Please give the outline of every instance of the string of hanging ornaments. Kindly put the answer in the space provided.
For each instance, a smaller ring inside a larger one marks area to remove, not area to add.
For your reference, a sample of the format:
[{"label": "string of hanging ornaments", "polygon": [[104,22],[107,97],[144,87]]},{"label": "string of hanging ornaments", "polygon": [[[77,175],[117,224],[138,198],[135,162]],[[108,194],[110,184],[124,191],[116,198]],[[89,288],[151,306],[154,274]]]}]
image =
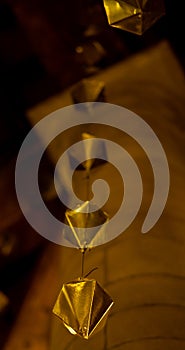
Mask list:
[{"label": "string of hanging ornaments", "polygon": [[[100,168],[108,157],[106,153],[110,154],[110,149],[107,150],[107,142],[98,138],[91,132],[89,123],[86,131],[81,133],[81,139],[83,143],[83,151],[85,160],[80,163],[78,157],[81,152],[75,147],[70,149],[68,153],[68,166],[74,169],[80,164],[79,168],[85,173],[82,186],[86,194],[86,201],[78,205],[73,209],[67,209],[65,213],[65,222],[68,226],[63,231],[63,241],[69,242],[72,247],[78,248],[82,255],[81,276],[73,281],[63,285],[53,309],[53,313],[60,318],[64,325],[72,334],[76,334],[86,339],[102,329],[106,322],[108,314],[114,303],[111,297],[99,284],[95,279],[90,279],[90,275],[97,268],[95,267],[90,271],[85,274],[84,263],[86,253],[93,248],[115,238],[115,233],[109,233],[108,226],[110,222],[110,214],[101,209],[101,206],[92,203],[90,199],[91,185],[91,173],[93,168],[96,172],[96,167]],[[102,94],[104,90],[104,86],[103,82],[82,80],[72,91],[72,96],[77,105],[77,109],[88,119],[94,115],[95,109],[99,110],[101,103],[97,102],[93,103],[91,101],[102,101]],[[136,168],[129,167],[128,162],[126,167],[124,173],[132,183],[129,193],[133,191],[140,192],[140,182],[138,178],[133,179],[132,177],[135,172]],[[103,110],[98,114],[107,119],[109,116],[108,110]],[[64,168],[59,166],[60,170],[60,178],[65,179]],[[79,103],[84,100],[86,96],[89,96],[90,103]],[[125,191],[124,195],[128,200],[126,188],[127,186],[127,181],[124,175],[125,185]],[[129,212],[132,212],[135,206],[140,206],[132,202]],[[113,149],[111,144],[113,158],[116,158],[117,150]],[[120,164],[119,157],[117,164],[124,165],[123,158]],[[94,158],[94,154],[98,155],[99,162]],[[133,190],[133,184],[139,186],[137,189]],[[146,125],[142,125],[141,130],[145,129]],[[116,114],[111,110],[111,116]],[[152,132],[146,129],[146,134]],[[125,222],[122,215],[121,221]],[[163,170],[167,176],[168,168],[166,172]],[[128,217],[130,216],[127,211]]]},{"label": "string of hanging ornaments", "polygon": [[[140,208],[143,194],[143,187],[141,175],[136,163],[129,153],[117,143],[111,140],[112,130],[122,131],[132,137],[144,150],[151,162],[155,181],[155,191],[148,211],[141,229],[142,234],[148,232],[155,224],[161,216],[167,200],[169,189],[169,171],[167,158],[159,140],[149,125],[139,116],[123,107],[107,103],[90,101],[86,103],[79,103],[62,108],[52,113],[39,121],[27,135],[21,147],[16,163],[15,180],[17,197],[24,216],[35,230],[47,239],[60,245],[78,249],[81,254],[82,261],[80,277],[70,282],[64,283],[53,308],[54,314],[60,318],[66,328],[72,333],[87,339],[104,326],[108,313],[113,305],[113,300],[95,279],[89,278],[96,267],[85,273],[84,262],[88,250],[93,249],[114,239],[126,230],[135,218]],[[41,195],[38,182],[38,175],[40,162],[45,151],[52,141],[66,130],[71,132],[70,136],[73,143],[66,148],[67,139],[63,140],[65,145],[65,152],[58,148],[58,142],[56,151],[61,153],[54,170],[54,182],[56,192],[66,208],[64,221],[58,220],[47,208]],[[119,189],[116,193],[116,200],[120,200],[118,209],[112,207],[111,192],[108,183],[112,183],[111,190],[116,180],[107,169],[110,164],[118,172],[120,184]],[[102,92],[102,83],[100,88],[90,92],[98,101]],[[78,196],[76,196],[73,186],[73,177],[77,171]],[[111,130],[111,135],[104,132],[106,127]],[[85,92],[88,86],[85,81]]]},{"label": "string of hanging ornaments", "polygon": [[[71,228],[72,236],[70,239],[75,247],[79,249],[82,255],[81,272],[81,276],[74,281],[63,284],[62,288],[53,309],[53,313],[60,318],[64,325],[71,334],[76,334],[87,340],[91,335],[96,333],[104,327],[108,316],[109,311],[113,305],[113,300],[109,295],[100,285],[95,279],[90,279],[89,276],[97,267],[91,268],[93,269],[84,275],[84,270],[85,254],[91,249],[98,245],[103,244],[106,236],[106,225],[109,220],[109,215],[104,211],[91,204],[89,199],[90,191],[90,178],[91,170],[95,165],[96,160],[92,158],[91,154],[94,154],[95,148],[97,148],[94,135],[88,132],[83,132],[81,135],[82,140],[89,140],[88,145],[85,149],[86,161],[82,162],[81,169],[85,171],[84,184],[86,191],[86,200],[83,204],[79,205],[73,210],[67,209],[65,213],[65,223]],[[102,154],[106,152],[105,144],[102,142],[98,145]],[[86,81],[82,81],[81,84],[86,86],[85,90],[88,90],[89,87]],[[68,234],[64,228],[63,236],[68,240]],[[70,157],[72,161],[75,159],[75,153],[71,152]],[[97,99],[98,97],[97,92],[94,91]],[[88,227],[91,229],[89,233]]]}]

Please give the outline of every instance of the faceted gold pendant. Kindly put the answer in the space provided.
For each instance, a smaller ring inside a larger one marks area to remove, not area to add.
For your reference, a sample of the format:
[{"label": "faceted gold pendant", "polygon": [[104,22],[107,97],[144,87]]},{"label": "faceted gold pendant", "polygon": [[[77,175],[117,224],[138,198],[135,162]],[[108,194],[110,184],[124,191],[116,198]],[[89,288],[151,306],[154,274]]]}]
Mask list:
[{"label": "faceted gold pendant", "polygon": [[93,79],[82,79],[81,81],[74,85],[72,89],[71,90],[71,95],[74,102],[74,103],[93,102],[101,102],[105,101],[104,90],[105,90],[105,86],[104,82],[95,80]]},{"label": "faceted gold pendant", "polygon": [[96,280],[92,279],[83,278],[64,284],[55,304],[53,309],[53,313],[61,319],[64,325],[72,334],[81,336],[82,338],[87,339],[93,334],[101,330],[105,324],[109,311],[113,304],[113,300],[97,282]]},{"label": "faceted gold pendant", "polygon": [[[73,234],[76,241],[76,246],[81,249],[86,248],[91,248],[99,244],[103,244],[104,240],[106,224],[108,223],[109,219],[108,214],[100,209],[91,212],[90,202],[88,200],[74,210],[66,209],[65,215],[67,222],[71,228]],[[86,229],[91,228],[90,232]]]},{"label": "faceted gold pendant", "polygon": [[89,133],[85,132],[83,133],[82,134],[82,139],[85,140],[91,140],[92,143],[90,143],[89,147],[86,148],[86,155],[87,160],[82,163],[84,168],[88,171],[92,168],[94,161],[93,157],[92,159],[91,156],[91,150],[93,146],[93,140],[95,136]]},{"label": "faceted gold pendant", "polygon": [[[104,140],[99,139],[89,131],[85,131],[81,133],[81,140],[84,141],[81,151],[81,154],[83,154],[86,160],[81,163],[78,157],[79,157],[79,152],[74,149],[69,151],[69,160],[71,167],[79,160],[79,164],[77,168],[79,170],[86,170],[88,177],[90,174],[90,170],[105,163],[107,158],[108,158],[107,155],[106,144]],[[97,156],[95,159],[95,155]]]},{"label": "faceted gold pendant", "polygon": [[127,31],[140,35],[141,35],[157,21],[161,17],[165,14],[165,9],[164,0],[104,0],[104,5],[108,20],[109,24],[114,27]]}]

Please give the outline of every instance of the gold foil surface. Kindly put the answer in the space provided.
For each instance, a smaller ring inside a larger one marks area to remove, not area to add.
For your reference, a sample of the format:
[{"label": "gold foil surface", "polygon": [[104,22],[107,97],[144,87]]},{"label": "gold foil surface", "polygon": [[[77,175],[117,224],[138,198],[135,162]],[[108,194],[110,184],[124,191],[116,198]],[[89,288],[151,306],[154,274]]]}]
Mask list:
[{"label": "gold foil surface", "polygon": [[72,89],[71,90],[71,95],[74,103],[93,102],[104,102],[105,98],[104,94],[105,86],[104,82],[95,80],[93,79],[82,79],[81,81],[74,85]]},{"label": "gold foil surface", "polygon": [[164,0],[108,0],[104,0],[104,5],[108,20],[108,22],[111,26],[140,35],[141,35],[149,28],[160,18],[165,14],[165,9]]},{"label": "gold foil surface", "polygon": [[58,297],[53,309],[53,313],[60,318],[64,325],[69,331],[71,334],[78,335],[85,339],[87,339],[93,334],[101,330],[105,323],[109,312],[113,304],[113,300],[111,298],[104,289],[100,286],[96,280],[92,279],[83,278],[64,284]]},{"label": "gold foil surface", "polygon": [[[105,229],[109,219],[108,214],[100,209],[93,211],[89,201],[86,201],[80,206],[73,210],[67,209],[65,213],[66,221],[70,226],[73,233],[74,239],[76,247],[83,249],[86,248],[91,248],[99,244],[103,244],[105,240],[105,236],[106,234]],[[91,228],[91,232],[87,231],[88,228]]]}]

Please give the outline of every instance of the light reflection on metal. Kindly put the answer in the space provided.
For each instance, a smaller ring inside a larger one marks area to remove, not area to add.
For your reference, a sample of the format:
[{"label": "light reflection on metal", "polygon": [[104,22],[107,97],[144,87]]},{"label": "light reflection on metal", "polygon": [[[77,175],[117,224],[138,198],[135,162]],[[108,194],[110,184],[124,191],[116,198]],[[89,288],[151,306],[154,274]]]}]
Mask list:
[{"label": "light reflection on metal", "polygon": [[164,0],[108,0],[104,0],[104,5],[108,20],[108,22],[111,26],[140,35],[141,35],[148,29],[158,20],[165,14],[165,7]]}]

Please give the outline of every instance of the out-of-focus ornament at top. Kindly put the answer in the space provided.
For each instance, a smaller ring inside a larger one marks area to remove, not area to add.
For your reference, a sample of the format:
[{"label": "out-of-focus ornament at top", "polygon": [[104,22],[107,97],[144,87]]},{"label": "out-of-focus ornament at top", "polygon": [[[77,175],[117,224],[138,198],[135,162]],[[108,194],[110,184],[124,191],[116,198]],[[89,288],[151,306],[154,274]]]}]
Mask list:
[{"label": "out-of-focus ornament at top", "polygon": [[155,23],[159,19],[165,14],[165,7],[164,0],[104,0],[104,5],[108,20],[109,24],[114,27],[140,35],[141,35]]}]

